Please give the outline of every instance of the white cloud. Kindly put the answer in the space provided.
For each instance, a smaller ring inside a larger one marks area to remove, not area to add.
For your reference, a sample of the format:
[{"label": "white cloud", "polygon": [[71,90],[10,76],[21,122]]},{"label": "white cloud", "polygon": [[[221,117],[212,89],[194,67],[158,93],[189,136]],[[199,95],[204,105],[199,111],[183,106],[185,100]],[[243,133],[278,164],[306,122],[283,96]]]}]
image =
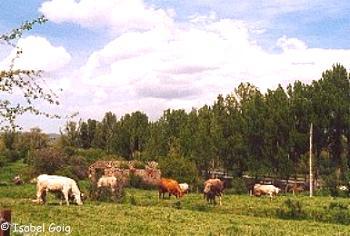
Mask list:
[{"label": "white cloud", "polygon": [[[70,77],[62,79],[58,84],[68,87],[61,98],[63,106],[68,111],[79,111],[82,117],[101,119],[105,111],[113,111],[119,116],[135,110],[142,110],[153,118],[157,118],[165,108],[182,108],[189,109],[212,103],[219,93],[228,94],[241,82],[250,82],[262,89],[274,88],[280,83],[285,86],[295,80],[300,80],[307,83],[319,78],[322,72],[338,62],[346,65],[350,60],[350,50],[311,48],[303,41],[294,37],[281,36],[274,44],[282,51],[273,53],[262,49],[253,37],[257,29],[243,21],[231,19],[221,19],[211,12],[209,16],[197,15],[193,16],[186,22],[175,22],[169,11],[148,6],[141,0],[104,0],[100,1],[86,0],[77,1],[71,0],[53,0],[44,2],[40,10],[51,20],[58,22],[73,22],[86,27],[106,27],[111,30],[121,33],[103,47],[93,52],[82,67],[75,70]],[[291,1],[285,3],[292,9],[298,8],[300,4],[293,5]]]},{"label": "white cloud", "polygon": [[296,38],[286,38],[288,37],[284,35],[284,36],[278,39],[276,45],[285,51],[292,50],[303,50],[307,49],[307,48],[306,44],[302,41]]},{"label": "white cloud", "polygon": [[71,22],[78,24],[84,27],[96,28],[97,27],[105,27],[118,32],[124,32],[131,29],[138,30],[146,30],[161,26],[167,26],[172,24],[172,18],[174,11],[170,9],[169,10],[157,9],[147,5],[141,0],[78,0],[49,0],[51,1],[46,1],[41,5],[40,10],[46,17],[56,23]]},{"label": "white cloud", "polygon": [[[184,102],[197,100],[210,103],[220,93],[229,93],[241,82],[249,81],[264,90],[276,87],[278,83],[285,85],[296,80],[307,82],[319,78],[322,72],[338,62],[345,63],[350,59],[350,50],[331,50],[308,48],[306,43],[296,38],[291,38],[284,36],[277,40],[276,46],[281,48],[283,52],[275,53],[267,52],[252,39],[249,26],[241,21],[229,19],[217,19],[213,16],[206,17],[198,16],[198,20],[192,18],[191,23],[178,25],[167,29],[154,29],[144,32],[131,32],[123,34],[106,45],[103,49],[95,51],[81,69],[82,83],[107,88],[113,88],[133,100],[148,98],[162,99],[173,105],[175,100]],[[114,95],[109,95],[105,99],[107,100]]]},{"label": "white cloud", "polygon": [[[59,46],[58,47],[54,46],[45,38],[38,36],[27,36],[29,37],[19,39],[17,46],[21,48],[23,52],[18,59],[15,60],[15,68],[26,69],[43,70],[49,72],[57,70],[63,67],[69,63],[71,59],[70,54],[63,47]],[[0,64],[2,68],[8,68],[11,63],[11,60],[15,57],[16,53],[16,49],[13,49],[9,56],[3,60]]]}]

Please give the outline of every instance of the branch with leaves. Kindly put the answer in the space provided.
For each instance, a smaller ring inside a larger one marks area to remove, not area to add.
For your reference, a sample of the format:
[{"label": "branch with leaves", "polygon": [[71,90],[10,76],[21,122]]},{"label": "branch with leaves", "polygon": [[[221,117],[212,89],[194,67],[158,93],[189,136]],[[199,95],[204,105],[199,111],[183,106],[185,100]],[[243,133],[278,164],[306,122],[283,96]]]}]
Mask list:
[{"label": "branch with leaves", "polygon": [[17,44],[18,40],[22,37],[24,32],[32,29],[34,25],[46,23],[48,21],[43,15],[32,21],[27,21],[18,28],[14,29],[8,33],[0,36],[0,43],[8,45],[15,48],[16,52],[10,63],[8,70],[0,70],[0,94],[10,96],[16,91],[20,91],[24,99],[24,102],[14,102],[9,99],[0,98],[0,130],[20,128],[15,122],[17,117],[26,113],[31,113],[35,115],[41,115],[50,118],[62,118],[60,115],[48,113],[40,110],[34,105],[34,101],[38,100],[47,102],[50,104],[59,105],[58,96],[51,89],[44,87],[46,81],[42,78],[43,70],[38,70],[16,69],[15,64],[16,60],[23,54],[23,50]]}]

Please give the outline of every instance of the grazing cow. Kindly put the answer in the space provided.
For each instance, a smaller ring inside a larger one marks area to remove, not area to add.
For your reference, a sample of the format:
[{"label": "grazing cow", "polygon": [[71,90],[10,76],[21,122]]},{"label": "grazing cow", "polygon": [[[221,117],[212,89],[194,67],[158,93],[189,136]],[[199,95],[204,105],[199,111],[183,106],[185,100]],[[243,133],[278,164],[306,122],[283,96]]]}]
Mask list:
[{"label": "grazing cow", "polygon": [[120,181],[114,176],[104,176],[100,177],[97,183],[97,195],[99,198],[102,188],[108,188],[111,190],[112,196],[115,196],[119,189],[122,187],[123,183]]},{"label": "grazing cow", "polygon": [[305,184],[301,183],[295,183],[293,184],[287,184],[285,188],[285,193],[290,192],[292,192],[294,196],[296,194],[294,193],[299,193],[305,191],[306,187]]},{"label": "grazing cow", "polygon": [[52,175],[48,175],[44,174],[37,177],[37,199],[32,202],[41,203],[45,203],[46,199],[47,192],[51,192],[56,193],[63,194],[64,200],[65,200],[67,205],[69,205],[69,201],[70,199],[75,201],[78,205],[82,205],[83,204],[81,199],[82,195],[79,189],[77,183],[72,179],[67,177]]},{"label": "grazing cow", "polygon": [[189,185],[186,183],[183,183],[179,184],[179,185],[182,192],[183,193],[188,193],[189,189]]},{"label": "grazing cow", "polygon": [[159,184],[159,197],[160,199],[162,194],[164,200],[164,195],[165,193],[169,193],[169,199],[171,195],[173,195],[177,198],[181,198],[183,195],[183,193],[177,181],[172,179],[169,179],[161,178]]},{"label": "grazing cow", "polygon": [[222,205],[221,199],[222,193],[223,195],[224,183],[219,179],[210,179],[204,182],[204,198],[206,198],[208,202],[209,203],[213,202],[212,203],[216,204],[215,197],[217,196],[219,199],[219,205]]},{"label": "grazing cow", "polygon": [[253,189],[253,193],[255,196],[268,195],[270,196],[270,200],[272,200],[273,196],[278,194],[281,190],[280,188],[276,187],[273,185],[267,185],[255,184]]}]

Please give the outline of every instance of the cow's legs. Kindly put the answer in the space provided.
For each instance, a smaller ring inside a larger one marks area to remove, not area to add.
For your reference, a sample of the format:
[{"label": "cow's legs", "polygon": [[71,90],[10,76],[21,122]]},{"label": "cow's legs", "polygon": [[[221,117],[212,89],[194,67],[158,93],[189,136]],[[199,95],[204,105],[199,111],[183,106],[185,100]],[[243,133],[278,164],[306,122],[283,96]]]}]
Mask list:
[{"label": "cow's legs", "polygon": [[69,206],[69,190],[67,189],[63,189],[62,192],[64,196],[66,203],[67,206]]},{"label": "cow's legs", "polygon": [[219,205],[221,206],[222,205],[221,196],[218,196],[219,200]]}]

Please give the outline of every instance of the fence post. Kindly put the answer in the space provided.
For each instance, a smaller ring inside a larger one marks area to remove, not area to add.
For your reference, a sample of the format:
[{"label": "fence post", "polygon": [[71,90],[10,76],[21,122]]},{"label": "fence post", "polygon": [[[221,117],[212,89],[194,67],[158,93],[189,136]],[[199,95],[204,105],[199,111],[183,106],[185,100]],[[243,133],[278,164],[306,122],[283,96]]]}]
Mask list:
[{"label": "fence post", "polygon": [[11,210],[5,209],[7,210],[0,210],[0,236],[10,236],[10,230],[11,214]]}]

